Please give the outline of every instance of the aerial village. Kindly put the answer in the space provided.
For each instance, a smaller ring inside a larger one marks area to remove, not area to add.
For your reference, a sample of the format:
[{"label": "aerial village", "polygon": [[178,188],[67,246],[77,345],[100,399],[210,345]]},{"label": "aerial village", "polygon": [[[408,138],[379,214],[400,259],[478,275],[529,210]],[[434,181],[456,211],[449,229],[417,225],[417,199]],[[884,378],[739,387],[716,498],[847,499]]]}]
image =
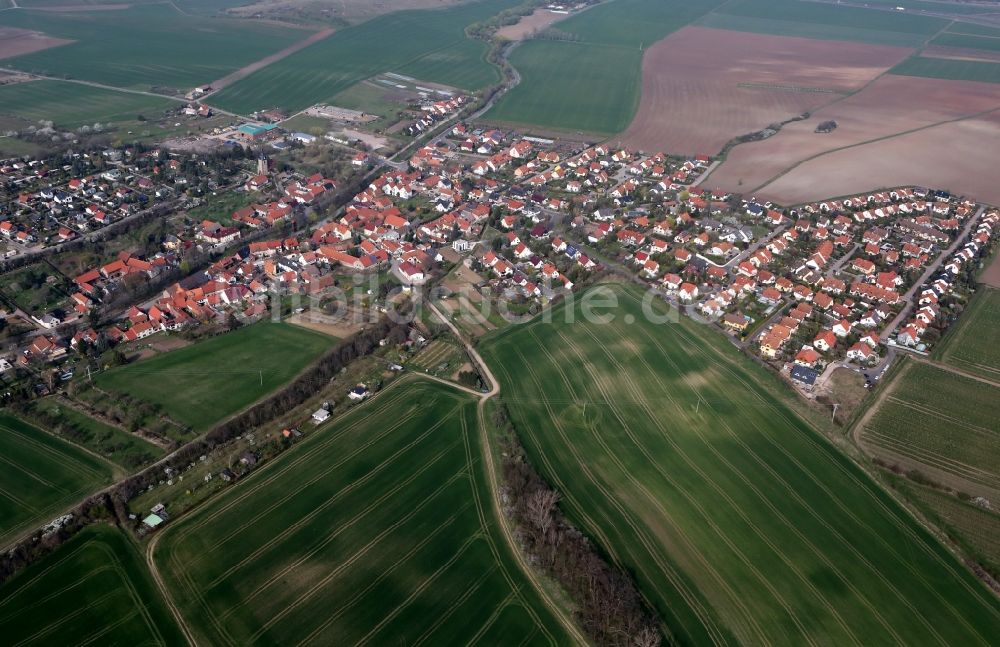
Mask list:
[{"label": "aerial village", "polygon": [[[288,294],[321,298],[351,274],[381,274],[406,292],[460,266],[469,271],[468,287],[487,303],[516,302],[520,312],[534,313],[574,289],[608,276],[627,277],[659,292],[664,300],[720,328],[740,347],[778,368],[796,385],[808,391],[826,366],[849,364],[878,370],[891,350],[928,351],[958,314],[950,306],[970,290],[969,273],[990,250],[1000,213],[943,192],[910,186],[789,208],[708,189],[702,183],[713,161],[707,156],[680,158],[601,145],[585,146],[459,123],[415,151],[405,162],[381,167],[374,153],[352,152],[349,164],[372,178],[331,214],[315,207],[338,192],[342,180],[273,169],[264,158],[212,186],[247,195],[247,206],[189,223],[166,236],[159,250],[145,256],[123,251],[72,276],[69,306],[61,311],[21,313],[38,330],[5,361],[26,367],[65,360],[80,345],[127,343],[233,316],[257,321]],[[159,150],[108,149],[93,159],[70,159],[60,170],[21,160],[0,164],[5,184],[16,187],[17,200],[0,224],[8,256],[65,244],[158,204],[166,204],[199,175],[197,156],[180,156]],[[152,281],[165,275],[178,277],[155,294],[124,305],[112,323],[90,315],[125,286]],[[186,275],[179,270],[184,252],[194,247],[213,257],[208,268]],[[245,128],[248,142],[271,136],[273,128]],[[295,220],[294,235],[274,234]]]}]

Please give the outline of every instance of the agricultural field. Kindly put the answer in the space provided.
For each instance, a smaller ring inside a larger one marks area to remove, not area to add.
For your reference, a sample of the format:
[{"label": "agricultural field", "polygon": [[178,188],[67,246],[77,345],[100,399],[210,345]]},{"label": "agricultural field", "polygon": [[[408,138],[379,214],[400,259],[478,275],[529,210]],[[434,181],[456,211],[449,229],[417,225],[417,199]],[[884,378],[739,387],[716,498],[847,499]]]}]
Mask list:
[{"label": "agricultural field", "polygon": [[624,130],[632,120],[639,103],[642,54],[657,41],[703,15],[721,2],[717,0],[695,3],[678,0],[618,0],[585,11],[558,23],[557,30],[566,35],[567,40],[534,40],[523,43],[510,55],[510,62],[521,75],[521,83],[508,92],[484,118],[493,121],[529,124],[556,129],[597,134],[612,134]]},{"label": "agricultural field", "polygon": [[701,20],[699,24],[707,27],[818,39],[850,41],[862,43],[908,47],[917,47],[948,25],[948,20],[909,13],[877,11],[854,6],[838,6],[832,3],[804,2],[797,0],[736,0],[726,4]]},{"label": "agricultural field", "polygon": [[[626,146],[650,152],[660,150],[689,155],[718,153],[728,141],[835,102],[856,91],[910,54],[907,48],[859,44],[845,48],[842,42],[710,29],[702,27],[685,27],[650,47],[643,61],[642,96],[638,114],[620,138]],[[740,65],[737,61],[754,61],[753,65]]]},{"label": "agricultural field", "polygon": [[[849,195],[877,189],[910,185],[931,186],[948,190],[957,195],[974,196],[976,200],[990,204],[1000,204],[1000,186],[991,175],[981,171],[1000,165],[1000,148],[983,144],[1000,137],[1000,112],[992,112],[941,123],[836,150],[803,161],[755,192],[758,198],[793,205],[841,195]],[[934,155],[935,165],[926,164],[927,155]],[[714,174],[708,181],[710,186],[718,186]]]},{"label": "agricultural field", "polygon": [[173,419],[199,432],[205,431],[218,422],[235,413],[285,384],[333,344],[333,340],[325,335],[287,324],[263,322],[174,351],[105,372],[95,378],[96,385],[105,391],[120,392],[160,407]]},{"label": "agricultural field", "polygon": [[992,500],[1000,499],[1000,388],[923,362],[909,361],[894,379],[874,414],[861,421],[860,438],[863,449],[890,464],[897,464],[906,469],[916,469],[926,477],[974,496],[983,495]]},{"label": "agricultural field", "polygon": [[969,372],[1000,383],[1000,290],[983,286],[976,294],[965,309],[960,319],[947,336],[938,353],[938,359],[963,371]]},{"label": "agricultural field", "polygon": [[924,56],[916,56],[904,61],[892,69],[893,74],[941,79],[995,83],[1000,83],[1000,62],[977,60],[969,60],[954,58],[935,58]]},{"label": "agricultural field", "polygon": [[499,72],[485,60],[486,44],[465,37],[465,28],[516,4],[516,0],[498,0],[472,3],[441,10],[402,11],[382,16],[357,26],[344,29],[327,38],[266,67],[225,88],[212,97],[212,104],[231,111],[248,113],[258,109],[279,106],[294,112],[331,98],[363,80],[384,72],[400,73],[424,81],[440,83],[469,90],[481,88],[499,80]]},{"label": "agricultural field", "polygon": [[615,317],[611,322],[586,321],[578,301],[568,325],[566,304],[556,308],[551,319],[508,328],[481,341],[480,348],[503,384],[502,395],[533,461],[560,492],[568,515],[618,562],[634,574],[640,588],[680,643],[924,643],[932,641],[987,645],[1000,630],[1000,602],[867,475],[787,407],[782,383],[721,341],[718,335],[684,317],[674,324],[650,322],[643,314],[638,287],[604,287],[599,303],[617,299],[618,306],[597,311]]},{"label": "agricultural field", "polygon": [[969,501],[964,501],[959,498],[932,488],[905,482],[903,488],[906,496],[917,505],[920,510],[953,538],[957,538],[964,548],[972,553],[976,559],[986,562],[996,572],[1000,571],[1000,516],[994,511],[985,509]]},{"label": "agricultural field", "polygon": [[[936,129],[963,130],[962,125],[946,125],[952,121],[991,110],[1000,105],[1000,88],[993,84],[963,81],[954,81],[885,74],[856,93],[812,112],[809,119],[787,124],[775,135],[764,140],[740,144],[730,150],[724,163],[711,174],[709,186],[747,193],[760,189],[790,170],[805,191],[810,189],[819,198],[845,194],[875,188],[869,183],[872,177],[901,165],[907,165],[907,173],[916,172],[903,184],[925,182],[933,186],[948,185],[957,189],[988,184],[977,171],[984,158],[993,158],[1000,164],[996,151],[982,145],[977,135],[956,139],[948,147],[954,165],[921,171],[906,160],[923,140],[937,139]],[[848,189],[842,192],[831,191],[829,176],[823,175],[824,182],[815,182],[816,175],[794,174],[795,167],[821,164],[826,153],[853,160],[841,173],[846,181],[834,189]],[[870,148],[883,150],[864,173],[857,173],[858,163],[865,163],[864,157],[851,151],[869,142]],[[887,152],[897,146],[890,137],[909,132],[902,140],[916,140],[915,144],[901,146],[898,154],[889,158]],[[818,134],[814,131],[818,124],[830,120],[836,121],[839,127],[831,133]],[[799,191],[782,195],[793,204],[804,199]],[[893,159],[893,164],[884,164],[885,159]],[[969,195],[986,198],[970,191]]]},{"label": "agricultural field", "polygon": [[563,644],[567,641],[507,553],[493,521],[478,441],[476,404],[470,397],[448,387],[411,376],[400,381],[306,440],[209,504],[164,531],[153,557],[200,643],[241,645],[330,641],[335,635],[337,644],[462,644],[501,639],[505,644]]},{"label": "agricultural field", "polygon": [[51,429],[70,442],[77,444],[103,456],[110,461],[128,470],[133,470],[165,455],[164,450],[139,436],[105,423],[68,406],[53,398],[42,400],[35,400],[30,408],[59,428]]},{"label": "agricultural field", "polygon": [[0,113],[21,118],[31,122],[42,120],[52,121],[57,128],[74,129],[99,123],[137,122],[139,114],[150,120],[162,117],[165,111],[182,105],[167,99],[121,92],[61,81],[42,80],[0,86]]},{"label": "agricultural field", "polygon": [[455,375],[464,368],[470,371],[472,366],[468,364],[469,360],[463,348],[449,338],[440,338],[432,341],[411,359],[408,363],[411,368],[428,374],[447,379]]},{"label": "agricultural field", "polygon": [[308,36],[308,32],[298,29],[231,19],[197,17],[184,15],[168,4],[151,4],[110,11],[53,12],[49,11],[13,11],[4,14],[4,25],[36,31],[76,42],[3,61],[4,65],[26,71],[85,80],[126,88],[147,89],[153,87],[187,91],[194,86],[211,83],[242,67],[278,51]]},{"label": "agricultural field", "polygon": [[571,130],[604,135],[615,133],[627,127],[636,109],[640,91],[639,78],[627,72],[640,66],[642,51],[617,47],[606,47],[538,40],[524,43],[510,55],[510,62],[522,75],[523,81],[508,93],[484,118],[493,121],[528,124],[550,128]]},{"label": "agricultural field", "polygon": [[0,545],[4,545],[19,533],[49,521],[64,509],[78,502],[112,480],[112,468],[109,464],[6,413],[0,412]]},{"label": "agricultural field", "polygon": [[1000,28],[962,22],[957,22],[949,26],[945,33],[1000,37]]},{"label": "agricultural field", "polygon": [[185,641],[154,586],[137,549],[121,531],[109,526],[100,525],[86,528],[52,554],[20,573],[0,587],[0,632],[8,645],[46,644],[51,645],[180,645]]},{"label": "agricultural field", "polygon": [[[950,0],[914,0],[905,2],[905,6],[908,11],[921,11],[959,15],[988,14],[996,12],[996,8],[987,3],[963,3]],[[898,0],[866,0],[865,5],[878,5],[895,10],[895,7],[900,6]],[[966,25],[966,23],[956,23],[956,25]]]},{"label": "agricultural field", "polygon": [[995,51],[1000,51],[1000,39],[994,36],[979,36],[949,33],[946,32],[939,35],[930,41],[930,45],[948,47],[967,49],[977,49]]}]

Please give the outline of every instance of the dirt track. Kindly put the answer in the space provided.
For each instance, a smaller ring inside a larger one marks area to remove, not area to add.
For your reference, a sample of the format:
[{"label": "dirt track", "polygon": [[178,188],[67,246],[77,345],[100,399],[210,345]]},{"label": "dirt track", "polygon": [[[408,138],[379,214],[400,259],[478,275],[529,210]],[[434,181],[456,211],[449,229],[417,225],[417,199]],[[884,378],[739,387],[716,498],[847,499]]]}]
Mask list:
[{"label": "dirt track", "polygon": [[313,34],[306,38],[269,56],[263,58],[233,72],[228,75],[209,84],[215,92],[235,82],[240,80],[261,69],[333,34],[335,30],[331,28],[327,28]]}]

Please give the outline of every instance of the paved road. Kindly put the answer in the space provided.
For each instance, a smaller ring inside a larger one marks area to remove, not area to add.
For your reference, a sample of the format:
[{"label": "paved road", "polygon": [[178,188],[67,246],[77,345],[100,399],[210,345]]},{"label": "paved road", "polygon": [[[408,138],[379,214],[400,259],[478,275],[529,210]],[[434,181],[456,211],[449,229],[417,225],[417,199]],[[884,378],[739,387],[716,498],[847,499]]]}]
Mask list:
[{"label": "paved road", "polygon": [[902,297],[906,304],[899,314],[885,327],[880,332],[880,339],[884,341],[888,339],[902,322],[906,320],[915,305],[913,299],[915,294],[939,268],[946,259],[951,257],[955,250],[966,241],[971,230],[985,210],[985,206],[980,206],[974,215],[970,216],[961,231],[955,237],[950,246],[938,255],[921,276]]},{"label": "paved road", "polygon": [[[81,240],[85,242],[91,242],[107,236],[109,232],[113,232],[123,224],[156,210],[171,211],[180,206],[181,200],[175,199],[166,202],[158,203],[99,229],[88,232],[80,237],[66,242],[51,246],[34,248],[9,259],[14,261],[35,256],[43,258],[56,254],[64,250],[67,246],[78,244]],[[7,264],[0,261],[0,272],[6,271]]]},{"label": "paved road", "polygon": [[782,234],[789,228],[790,224],[786,224],[780,226],[771,232],[766,236],[755,241],[745,250],[725,263],[721,265],[699,253],[697,256],[711,265],[718,267],[722,267],[730,270],[734,267],[748,258],[761,248]]},{"label": "paved road", "polygon": [[[405,168],[406,164],[398,158],[409,154],[411,148],[434,146],[446,136],[457,122],[463,121],[473,121],[478,119],[492,108],[498,100],[504,96],[509,90],[517,86],[521,81],[521,76],[515,67],[510,66],[513,78],[507,82],[506,77],[504,85],[489,99],[485,105],[473,113],[463,118],[461,112],[453,117],[441,123],[438,127],[438,133],[425,142],[421,137],[412,142],[388,158],[383,158],[385,163],[396,168]],[[515,41],[509,45],[502,54],[502,59],[506,61],[511,52],[519,45],[521,41]]]},{"label": "paved road", "polygon": [[824,276],[830,278],[834,277],[855,253],[860,248],[860,244],[854,244],[850,250],[842,256],[824,272]]}]

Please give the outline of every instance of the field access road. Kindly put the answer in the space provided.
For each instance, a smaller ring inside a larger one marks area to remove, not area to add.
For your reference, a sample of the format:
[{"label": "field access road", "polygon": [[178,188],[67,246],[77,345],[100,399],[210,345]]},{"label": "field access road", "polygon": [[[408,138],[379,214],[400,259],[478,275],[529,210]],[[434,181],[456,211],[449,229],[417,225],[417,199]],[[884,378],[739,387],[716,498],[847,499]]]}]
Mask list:
[{"label": "field access road", "polygon": [[[186,98],[148,91],[124,88],[86,80],[58,77],[26,72],[22,70],[12,68],[0,67],[0,72],[25,75],[36,79],[56,81],[88,86],[109,91],[139,95],[169,100],[186,105],[190,103]],[[243,116],[211,106],[214,112],[244,120]]]},{"label": "field access road", "polygon": [[940,267],[946,258],[950,257],[958,247],[966,241],[973,226],[979,219],[985,210],[985,206],[980,206],[974,214],[968,218],[966,224],[948,247],[940,253],[921,276],[902,297],[905,303],[904,307],[896,317],[884,328],[879,333],[881,341],[887,340],[902,322],[907,318],[914,307],[913,298],[917,290],[921,289],[929,279]]},{"label": "field access road", "polygon": [[479,392],[447,382],[451,386],[476,395],[479,399],[477,406],[477,414],[480,430],[480,441],[494,515],[510,551],[524,574],[553,614],[577,643],[583,645],[588,643],[576,623],[560,604],[554,599],[533,568],[527,561],[516,540],[502,509],[499,479],[495,462],[495,453],[490,443],[485,412],[485,403],[500,393],[500,384],[482,357],[471,343],[459,330],[450,319],[443,315],[429,299],[426,303],[431,312],[443,322],[463,345],[470,358],[477,367],[483,379],[491,387],[485,392]]},{"label": "field access road", "polygon": [[182,613],[176,605],[155,563],[154,554],[155,549],[163,533],[158,531],[146,545],[145,556],[147,567],[153,578],[162,599],[167,605],[184,635],[190,647],[194,647],[198,644]]}]

